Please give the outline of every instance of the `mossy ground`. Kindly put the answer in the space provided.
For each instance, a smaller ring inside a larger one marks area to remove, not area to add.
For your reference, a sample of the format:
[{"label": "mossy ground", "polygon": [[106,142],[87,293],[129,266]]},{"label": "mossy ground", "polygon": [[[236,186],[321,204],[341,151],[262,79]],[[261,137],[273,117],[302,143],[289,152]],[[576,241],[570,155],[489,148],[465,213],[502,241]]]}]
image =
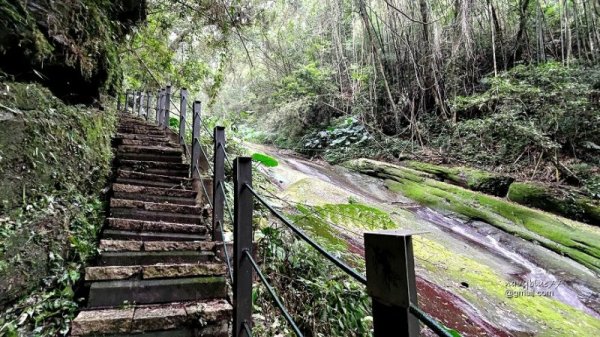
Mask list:
[{"label": "mossy ground", "polygon": [[372,161],[362,160],[349,164],[359,170],[384,178],[389,188],[421,203],[429,206],[455,212],[467,218],[486,222],[513,234],[531,241],[537,242],[543,246],[560,254],[568,256],[596,272],[600,274],[600,229],[509,202],[502,199],[486,195],[416,175],[412,170]]},{"label": "mossy ground", "polygon": [[28,335],[35,329],[35,336],[59,336],[68,333],[68,323],[77,308],[75,294],[82,264],[96,253],[96,237],[102,223],[104,206],[99,198],[109,173],[112,156],[111,139],[116,120],[115,111],[101,111],[81,106],[67,106],[39,85],[23,83],[3,82],[0,86],[0,112],[4,117],[0,122],[0,128],[11,130],[1,137],[0,152],[0,213],[0,304],[7,308],[0,320],[0,334],[9,336]]},{"label": "mossy ground", "polygon": [[[533,333],[537,336],[596,336],[600,328],[599,320],[552,297],[536,296],[525,296],[510,298],[506,295],[507,291],[523,291],[523,288],[508,284],[514,280],[489,265],[482,262],[460,247],[443,244],[427,237],[417,236],[414,240],[414,251],[419,274],[466,299],[488,319],[502,326],[526,333]],[[330,184],[329,188],[323,188],[324,182],[320,184],[311,183],[315,178],[299,178],[297,184],[291,184],[285,195],[292,201],[303,203],[308,196],[314,206],[306,210],[300,209],[299,223],[314,236],[328,244],[329,249],[340,250],[340,254],[347,252],[348,244],[342,244],[344,233],[355,232],[360,236],[361,231],[376,229],[379,223],[382,229],[396,226],[395,222],[401,223],[402,228],[415,228],[419,222],[401,209],[389,213],[390,206],[382,206],[361,202],[357,208],[356,202],[347,202],[359,198],[346,190],[344,201],[341,189]],[[432,206],[444,201],[448,195],[441,196],[429,193],[429,188],[420,189],[413,185],[413,195],[419,201],[430,201]],[[480,202],[476,197],[470,204],[454,209],[474,218],[482,219],[482,214],[491,214],[493,210],[487,209],[482,213],[473,205]],[[568,232],[587,231],[590,226],[563,219]],[[402,173],[413,180],[425,179],[420,172],[402,168]],[[334,200],[341,200],[339,204],[327,203],[329,190],[334,192]],[[543,219],[558,219],[541,212],[533,211]],[[513,224],[514,228],[524,228],[524,223]],[[495,215],[500,219],[509,224],[503,215]],[[510,207],[504,214],[518,211]],[[465,201],[461,199],[454,204],[461,206]],[[376,170],[362,167],[373,174]],[[514,216],[524,216],[530,213],[521,214],[517,212]],[[483,196],[492,200],[501,200],[493,197]],[[468,288],[462,287],[461,282],[468,284]],[[312,195],[319,195],[318,199],[311,198]],[[400,184],[396,181],[389,179],[391,183]],[[362,209],[363,204],[368,210]],[[358,263],[357,268],[363,267]],[[416,193],[424,190],[420,195]]]}]

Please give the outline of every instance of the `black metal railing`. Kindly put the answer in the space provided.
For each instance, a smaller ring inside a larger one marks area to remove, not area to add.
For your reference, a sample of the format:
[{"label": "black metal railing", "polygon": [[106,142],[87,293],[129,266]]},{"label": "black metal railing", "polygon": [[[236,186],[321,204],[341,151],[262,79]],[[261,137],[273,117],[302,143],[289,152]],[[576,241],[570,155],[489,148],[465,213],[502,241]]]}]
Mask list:
[{"label": "black metal railing", "polygon": [[[439,336],[452,337],[451,333],[441,324],[418,307],[412,237],[419,232],[403,231],[380,231],[364,233],[366,277],[329,252],[278,211],[252,187],[252,159],[247,157],[238,157],[232,163],[227,154],[224,127],[215,126],[212,133],[202,119],[200,101],[189,102],[186,88],[181,89],[179,95],[174,95],[171,86],[157,91],[154,121],[161,127],[169,129],[171,112],[179,118],[178,139],[190,161],[190,175],[195,190],[203,193],[204,200],[212,210],[212,239],[222,243],[223,257],[226,263],[233,291],[233,301],[234,313],[232,331],[234,337],[252,337],[252,287],[255,273],[266,288],[274,303],[297,336],[303,336],[302,332],[253,257],[253,229],[252,224],[254,200],[263,206],[298,237],[317,251],[325,258],[364,286],[372,301],[374,335],[378,337],[389,336],[419,336],[421,322]],[[127,90],[125,97],[125,108],[121,107],[120,96],[117,103],[118,109],[132,112],[149,121],[151,93]],[[233,226],[233,259],[229,255],[228,245],[225,241],[224,222],[225,208]],[[226,197],[225,163],[228,163],[233,173],[233,211]],[[201,141],[202,129],[209,136],[213,146],[212,165]],[[186,141],[186,133],[191,128],[191,152]],[[192,112],[192,123],[185,119],[188,107]],[[172,100],[173,96],[180,99],[179,109]]]}]

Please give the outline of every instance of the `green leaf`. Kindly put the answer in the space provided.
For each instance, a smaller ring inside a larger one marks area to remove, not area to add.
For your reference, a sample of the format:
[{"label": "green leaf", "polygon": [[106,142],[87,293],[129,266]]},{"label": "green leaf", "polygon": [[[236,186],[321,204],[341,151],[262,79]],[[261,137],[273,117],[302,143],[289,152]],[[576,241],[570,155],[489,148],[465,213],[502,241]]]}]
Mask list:
[{"label": "green leaf", "polygon": [[251,155],[252,159],[253,160],[259,162],[265,166],[268,167],[274,167],[278,166],[278,161],[274,158],[264,154],[260,153],[255,153]]}]

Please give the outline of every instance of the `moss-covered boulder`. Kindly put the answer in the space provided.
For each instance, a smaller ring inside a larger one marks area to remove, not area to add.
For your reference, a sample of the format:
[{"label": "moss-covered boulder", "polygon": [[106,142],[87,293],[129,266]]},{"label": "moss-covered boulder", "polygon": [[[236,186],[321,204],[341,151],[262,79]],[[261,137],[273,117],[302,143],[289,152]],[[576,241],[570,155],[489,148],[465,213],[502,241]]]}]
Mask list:
[{"label": "moss-covered boulder", "polygon": [[435,180],[422,176],[418,171],[408,168],[366,159],[360,159],[344,163],[345,167],[384,179],[387,187],[391,190],[400,193],[422,204],[439,209],[453,212],[468,219],[484,221],[514,235],[539,244],[562,255],[567,256],[596,272],[600,275],[600,228],[587,225],[507,201],[503,199],[483,194]]},{"label": "moss-covered boulder", "polygon": [[146,0],[109,1],[105,0],[54,1],[44,0],[28,1],[22,0],[0,0],[0,69],[20,81],[38,81],[51,89],[54,94],[64,100],[77,103],[91,103],[99,98],[99,94],[105,90],[110,90],[120,83],[121,75],[119,51],[119,43],[134,25],[145,19],[146,11]]},{"label": "moss-covered boulder", "polygon": [[514,178],[485,171],[466,167],[449,167],[415,161],[404,161],[402,165],[416,170],[425,172],[433,175],[440,180],[454,184],[476,191],[480,191],[489,194],[502,197],[506,196],[510,185],[514,180]]},{"label": "moss-covered boulder", "polygon": [[0,82],[0,306],[27,294],[32,289],[39,289],[41,284],[47,285],[62,280],[53,276],[69,264],[94,253],[95,249],[92,245],[102,220],[100,215],[103,210],[98,198],[106,183],[112,157],[111,136],[115,127],[116,119],[114,111],[102,111],[82,106],[68,106],[54,96],[46,89],[36,84]]},{"label": "moss-covered boulder", "polygon": [[507,196],[509,200],[525,205],[537,208],[573,219],[600,226],[600,204],[570,189],[556,189],[539,183],[529,182],[516,182],[511,185]]}]

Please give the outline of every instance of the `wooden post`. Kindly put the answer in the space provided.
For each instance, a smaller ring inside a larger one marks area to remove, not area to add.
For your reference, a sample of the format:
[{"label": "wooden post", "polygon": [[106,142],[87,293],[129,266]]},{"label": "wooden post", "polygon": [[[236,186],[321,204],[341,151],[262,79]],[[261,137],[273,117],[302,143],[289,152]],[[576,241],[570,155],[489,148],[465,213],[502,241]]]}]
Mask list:
[{"label": "wooden post", "polygon": [[373,323],[374,327],[374,337],[393,337],[398,336],[415,337],[419,336],[420,327],[418,319],[409,312],[409,304],[417,305],[416,278],[414,268],[414,259],[412,243],[412,235],[417,232],[387,230],[386,231],[366,232],[364,236],[367,284],[367,292],[372,298]]},{"label": "wooden post", "polygon": [[121,112],[121,95],[119,91],[117,94],[116,101],[117,99],[117,112]]},{"label": "wooden post", "polygon": [[150,104],[151,94],[150,92],[146,92],[146,111],[145,116],[146,122],[149,118],[150,108]]},{"label": "wooden post", "polygon": [[139,99],[138,114],[141,118],[142,117],[143,105],[143,91],[140,91],[139,94]]},{"label": "wooden post", "polygon": [[191,175],[193,179],[199,179],[200,175],[199,174],[198,160],[200,155],[200,142],[199,135],[200,137],[201,117],[201,101],[194,101],[192,110],[193,115],[192,128],[192,146],[191,169]]},{"label": "wooden post", "polygon": [[252,286],[253,268],[249,259],[244,257],[244,253],[247,252],[252,256],[252,226],[253,204],[253,195],[246,185],[252,186],[252,163],[251,158],[245,157],[239,157],[235,159],[233,166],[234,176],[234,253],[233,260],[234,264],[233,305],[234,309],[233,326],[233,337],[249,337],[243,326],[245,324],[249,326],[251,331],[252,323],[251,315],[252,307]]},{"label": "wooden post", "polygon": [[186,118],[186,114],[188,94],[186,89],[182,87],[181,91],[180,104],[180,110],[179,133],[179,141],[181,145],[185,145],[185,140]]},{"label": "wooden post", "polygon": [[224,215],[224,204],[225,196],[223,192],[224,190],[224,159],[225,137],[225,128],[217,125],[214,129],[214,145],[213,166],[214,170],[213,175],[213,241],[223,241],[222,230]]},{"label": "wooden post", "polygon": [[163,115],[164,125],[163,123],[164,128],[169,128],[170,126],[170,115],[171,95],[171,87],[172,86],[168,85],[165,90],[165,93],[163,109]]}]

